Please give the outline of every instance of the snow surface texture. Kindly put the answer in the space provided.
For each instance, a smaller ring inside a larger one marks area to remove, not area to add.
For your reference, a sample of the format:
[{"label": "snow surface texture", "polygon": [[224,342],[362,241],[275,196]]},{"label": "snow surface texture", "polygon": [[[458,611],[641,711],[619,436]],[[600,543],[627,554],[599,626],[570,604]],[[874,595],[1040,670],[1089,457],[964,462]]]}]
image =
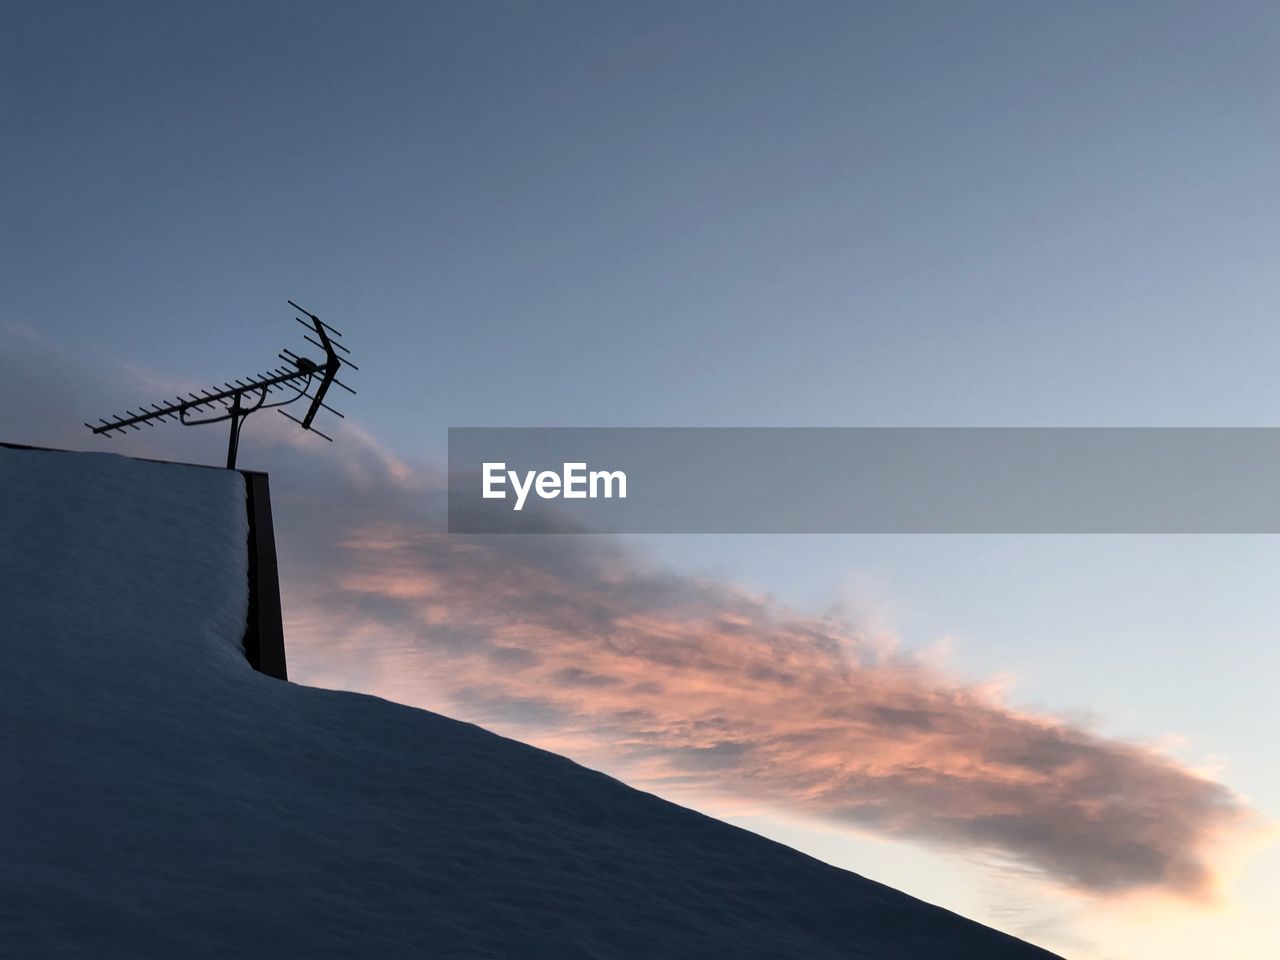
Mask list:
[{"label": "snow surface texture", "polygon": [[369,697],[284,684],[251,671],[239,648],[247,602],[244,481],[233,472],[120,458],[0,448],[0,955],[9,958],[497,958],[572,960],[576,958],[894,958],[1046,958],[1044,951],[782,846],[643,793],[559,757],[434,714]]}]

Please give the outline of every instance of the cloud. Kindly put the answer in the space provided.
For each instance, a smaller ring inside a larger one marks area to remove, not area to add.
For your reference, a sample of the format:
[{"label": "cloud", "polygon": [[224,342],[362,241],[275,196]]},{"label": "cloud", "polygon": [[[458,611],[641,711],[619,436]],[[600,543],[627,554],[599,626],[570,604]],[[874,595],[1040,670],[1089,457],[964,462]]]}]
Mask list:
[{"label": "cloud", "polygon": [[1010,707],[993,686],[963,683],[832,620],[795,612],[731,585],[654,570],[607,537],[551,535],[465,537],[440,531],[438,486],[425,481],[406,496],[403,478],[381,491],[375,483],[356,497],[380,507],[338,528],[326,550],[313,543],[298,601],[314,613],[290,637],[303,636],[318,679],[341,684],[348,663],[381,651],[368,681],[383,695],[440,709],[560,751],[656,790],[730,794],[887,835],[1008,855],[1061,883],[1097,895],[1156,890],[1197,900],[1213,892],[1212,850],[1219,839],[1254,822],[1254,816],[1230,790],[1147,746],[1108,739],[1068,722]]},{"label": "cloud", "polygon": [[[960,681],[838,621],[795,612],[731,585],[657,570],[606,537],[565,535],[465,536],[444,534],[442,475],[394,457],[349,420],[339,425],[335,447],[302,435],[277,416],[250,420],[241,449],[245,464],[270,463],[285,585],[291,673],[301,681],[363,690],[448,713],[559,751],[662,793],[740,798],[894,837],[997,853],[1082,892],[1103,895],[1152,890],[1200,900],[1212,895],[1216,842],[1255,823],[1257,817],[1227,787],[1146,746],[1102,737],[1074,723],[1010,707],[996,688]],[[89,447],[98,441],[69,432],[87,409],[117,401],[96,372],[29,336],[18,339],[38,359],[43,380],[60,388],[49,403],[16,353],[0,363],[25,390],[3,425],[10,432],[23,412],[22,440]],[[115,443],[120,452],[218,462],[222,441],[217,427],[194,431],[168,427]]]}]

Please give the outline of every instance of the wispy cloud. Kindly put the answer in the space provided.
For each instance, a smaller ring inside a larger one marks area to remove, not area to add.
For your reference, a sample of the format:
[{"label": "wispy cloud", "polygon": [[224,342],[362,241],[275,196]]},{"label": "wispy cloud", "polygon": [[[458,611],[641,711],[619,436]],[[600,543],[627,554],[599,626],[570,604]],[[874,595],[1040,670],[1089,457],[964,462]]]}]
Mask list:
[{"label": "wispy cloud", "polygon": [[385,695],[442,709],[607,768],[649,788],[735,795],[897,837],[999,852],[1079,890],[1101,895],[1150,889],[1203,900],[1213,889],[1212,849],[1218,840],[1254,820],[1232,791],[1150,747],[1107,738],[1063,720],[1009,706],[994,685],[964,683],[832,620],[799,613],[724,583],[673,574],[649,567],[609,538],[563,535],[462,537],[438,528],[438,484],[399,475],[349,497],[379,507],[340,521],[327,553],[308,547],[307,621],[296,625],[291,640],[304,635],[318,675],[340,683],[347,664],[380,653],[364,680]]}]

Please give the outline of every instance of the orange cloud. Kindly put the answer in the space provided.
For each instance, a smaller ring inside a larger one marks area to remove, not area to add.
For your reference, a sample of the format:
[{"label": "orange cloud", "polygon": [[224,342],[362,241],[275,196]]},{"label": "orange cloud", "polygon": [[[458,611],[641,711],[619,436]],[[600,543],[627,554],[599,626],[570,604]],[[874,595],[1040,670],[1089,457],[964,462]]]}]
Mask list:
[{"label": "orange cloud", "polygon": [[[426,505],[440,495],[419,487],[412,498],[367,489],[358,499],[366,506],[342,523],[341,547],[307,551],[309,586],[298,602],[323,611],[321,619],[291,633],[320,678],[339,683],[351,663],[383,651],[364,689],[450,712],[622,774],[637,783],[736,796],[894,836],[1005,853],[1074,888],[1099,895],[1151,890],[1202,900],[1212,893],[1211,849],[1222,836],[1254,822],[1254,815],[1227,788],[1144,746],[1108,739],[1054,718],[1014,709],[989,688],[962,682],[861,638],[835,622],[790,611],[731,586],[650,570],[606,537],[552,535],[469,537],[442,533]],[[339,646],[352,636],[367,638],[356,650]]]}]

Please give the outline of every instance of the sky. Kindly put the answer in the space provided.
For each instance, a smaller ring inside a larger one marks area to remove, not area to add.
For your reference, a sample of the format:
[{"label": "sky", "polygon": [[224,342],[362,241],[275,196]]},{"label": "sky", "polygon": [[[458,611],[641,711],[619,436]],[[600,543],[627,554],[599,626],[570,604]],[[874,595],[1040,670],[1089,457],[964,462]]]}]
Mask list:
[{"label": "sky", "polygon": [[[272,470],[281,523],[291,671],[299,679],[374,692],[494,726],[1076,958],[1273,960],[1280,938],[1267,914],[1280,892],[1280,854],[1264,838],[1280,811],[1276,701],[1279,549],[1269,537],[629,537],[594,546],[567,537],[502,545],[450,541],[434,519],[448,426],[1271,426],[1278,328],[1280,12],[1269,3],[481,4],[12,4],[0,16],[0,294],[5,440],[219,461],[223,440],[213,428],[101,442],[78,424],[119,407],[259,369],[297,340],[287,297],[343,330],[361,368],[332,449],[250,420],[241,463]],[[729,682],[725,657],[757,679],[782,636],[823,703],[924,704],[951,729],[984,729],[945,747],[886,719],[879,734],[822,741],[837,782],[807,782],[818,756],[777,752],[778,737],[821,726],[776,686]],[[964,783],[1006,788],[1027,770],[1003,751],[1040,731],[1084,758],[1009,802],[1019,816],[996,838],[975,829],[994,799],[980,790],[943,790],[963,757],[993,766]],[[709,701],[684,718],[680,701],[623,699],[570,666],[622,677],[599,644],[601,622],[637,630],[655,683],[703,682]],[[1091,865],[1066,862],[1059,827],[1089,823],[1087,776],[1123,769],[1137,804],[1088,834]],[[1144,849],[1184,879],[1145,883],[1121,854],[1123,815],[1148,823],[1145,796],[1167,798]],[[737,761],[673,769],[696,718],[729,724]],[[911,748],[937,790],[849,774],[850,756],[871,768]],[[557,693],[542,703],[480,653],[500,647],[542,657],[525,667]],[[652,652],[667,638],[707,655],[702,670],[662,667]],[[848,799],[873,793],[902,817],[850,812]],[[739,729],[759,711],[774,721],[764,733]],[[648,718],[643,728],[613,725],[629,709]],[[1245,837],[1218,850],[1219,831]]]}]

